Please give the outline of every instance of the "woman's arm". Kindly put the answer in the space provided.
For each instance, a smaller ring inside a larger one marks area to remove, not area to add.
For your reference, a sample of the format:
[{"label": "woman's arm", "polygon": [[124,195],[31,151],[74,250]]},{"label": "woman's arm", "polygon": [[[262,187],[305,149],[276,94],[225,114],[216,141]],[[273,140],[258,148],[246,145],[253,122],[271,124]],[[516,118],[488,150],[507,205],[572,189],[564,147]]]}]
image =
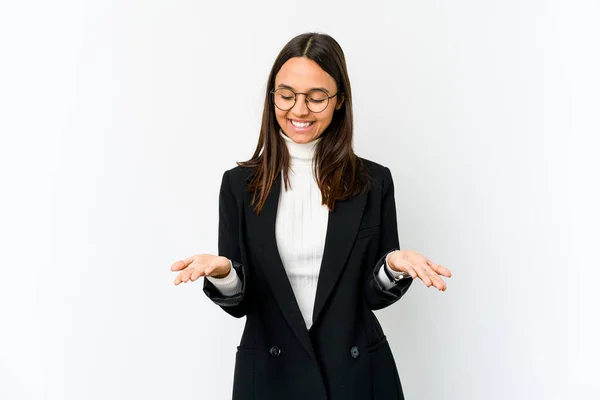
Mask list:
[{"label": "woman's arm", "polygon": [[404,278],[398,281],[393,285],[389,287],[384,286],[378,276],[381,267],[386,261],[386,256],[394,250],[399,250],[399,244],[393,179],[389,169],[384,167],[385,174],[383,182],[383,191],[381,217],[380,242],[379,252],[380,258],[370,270],[365,282],[365,293],[368,306],[372,310],[376,310],[384,308],[399,300],[406,292],[412,283],[413,279]]},{"label": "woman's arm", "polygon": [[[218,239],[218,252],[220,256],[226,257],[230,260],[232,269],[228,277],[232,280],[231,276],[234,272],[240,282],[234,283],[240,289],[232,292],[236,294],[223,294],[228,292],[221,292],[213,282],[213,278],[208,278],[204,279],[203,291],[213,302],[221,307],[224,311],[237,318],[244,316],[248,313],[249,305],[248,275],[246,266],[241,263],[241,255],[239,239],[239,218],[238,205],[234,196],[229,179],[229,171],[225,171],[223,175],[219,195],[219,216]],[[228,278],[220,278],[221,281]]]}]

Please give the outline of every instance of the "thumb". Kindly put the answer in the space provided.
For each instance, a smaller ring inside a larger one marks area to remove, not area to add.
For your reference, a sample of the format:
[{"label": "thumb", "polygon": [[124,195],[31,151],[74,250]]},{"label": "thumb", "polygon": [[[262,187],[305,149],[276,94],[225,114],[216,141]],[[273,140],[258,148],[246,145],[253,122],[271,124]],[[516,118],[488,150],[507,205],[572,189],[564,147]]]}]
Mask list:
[{"label": "thumb", "polygon": [[188,267],[193,261],[193,257],[186,258],[188,259],[177,261],[171,265],[171,271],[179,271],[184,269]]}]

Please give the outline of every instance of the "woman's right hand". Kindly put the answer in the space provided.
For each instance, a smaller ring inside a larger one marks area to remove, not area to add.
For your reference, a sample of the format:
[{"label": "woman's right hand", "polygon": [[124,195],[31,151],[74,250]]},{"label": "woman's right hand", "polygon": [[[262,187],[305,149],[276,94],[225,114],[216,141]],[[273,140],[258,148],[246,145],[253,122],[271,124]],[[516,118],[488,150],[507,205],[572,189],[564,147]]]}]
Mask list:
[{"label": "woman's right hand", "polygon": [[221,256],[217,256],[209,254],[198,254],[183,260],[177,261],[171,265],[171,271],[181,271],[174,280],[174,284],[177,285],[182,282],[195,281],[201,276],[209,276],[217,278],[223,278],[229,274],[231,268],[231,264],[228,258]]}]

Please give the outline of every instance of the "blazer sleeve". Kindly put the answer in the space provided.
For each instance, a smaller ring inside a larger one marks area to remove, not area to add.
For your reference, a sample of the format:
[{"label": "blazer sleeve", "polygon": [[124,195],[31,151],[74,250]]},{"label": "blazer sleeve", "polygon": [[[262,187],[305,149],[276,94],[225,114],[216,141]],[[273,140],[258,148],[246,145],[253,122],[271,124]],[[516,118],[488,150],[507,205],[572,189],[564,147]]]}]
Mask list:
[{"label": "blazer sleeve", "polygon": [[389,168],[384,167],[383,191],[380,230],[379,259],[370,269],[365,282],[365,293],[368,306],[372,310],[376,310],[384,308],[398,301],[406,292],[412,283],[413,279],[408,277],[400,280],[391,287],[386,289],[379,280],[377,275],[381,266],[385,263],[387,254],[395,250],[400,250],[398,235],[396,210],[393,179]]},{"label": "blazer sleeve", "polygon": [[241,263],[241,255],[239,239],[240,225],[240,218],[238,205],[229,180],[229,171],[225,171],[223,175],[219,195],[218,255],[228,258],[241,282],[241,291],[233,295],[223,295],[213,283],[208,279],[204,278],[203,290],[206,295],[216,304],[229,314],[237,318],[244,316],[248,313],[249,304],[248,295],[248,288],[249,284],[247,267]]}]

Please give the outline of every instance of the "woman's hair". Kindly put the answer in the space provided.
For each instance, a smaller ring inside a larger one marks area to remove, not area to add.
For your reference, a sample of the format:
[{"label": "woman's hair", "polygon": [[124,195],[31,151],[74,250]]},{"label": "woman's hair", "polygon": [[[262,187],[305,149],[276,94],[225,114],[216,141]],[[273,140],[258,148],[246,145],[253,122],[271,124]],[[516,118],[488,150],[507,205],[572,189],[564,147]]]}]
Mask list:
[{"label": "woman's hair", "polygon": [[238,166],[255,169],[247,190],[253,193],[252,204],[258,216],[264,204],[275,179],[279,179],[282,170],[286,189],[289,185],[288,173],[290,158],[284,139],[279,135],[279,127],[274,109],[273,97],[270,91],[274,87],[276,75],[286,61],[294,57],[304,57],[314,61],[335,80],[339,93],[344,95],[344,101],[340,109],[334,111],[332,121],[321,135],[315,150],[315,159],[313,173],[317,180],[322,196],[322,204],[326,204],[332,212],[335,208],[335,200],[344,200],[370,188],[371,180],[360,158],[355,155],[352,148],[353,138],[353,118],[351,89],[344,54],[338,43],[330,35],[310,32],[299,35],[288,42],[279,53],[268,77],[260,135],[256,149],[251,159],[243,162],[237,162]]}]

